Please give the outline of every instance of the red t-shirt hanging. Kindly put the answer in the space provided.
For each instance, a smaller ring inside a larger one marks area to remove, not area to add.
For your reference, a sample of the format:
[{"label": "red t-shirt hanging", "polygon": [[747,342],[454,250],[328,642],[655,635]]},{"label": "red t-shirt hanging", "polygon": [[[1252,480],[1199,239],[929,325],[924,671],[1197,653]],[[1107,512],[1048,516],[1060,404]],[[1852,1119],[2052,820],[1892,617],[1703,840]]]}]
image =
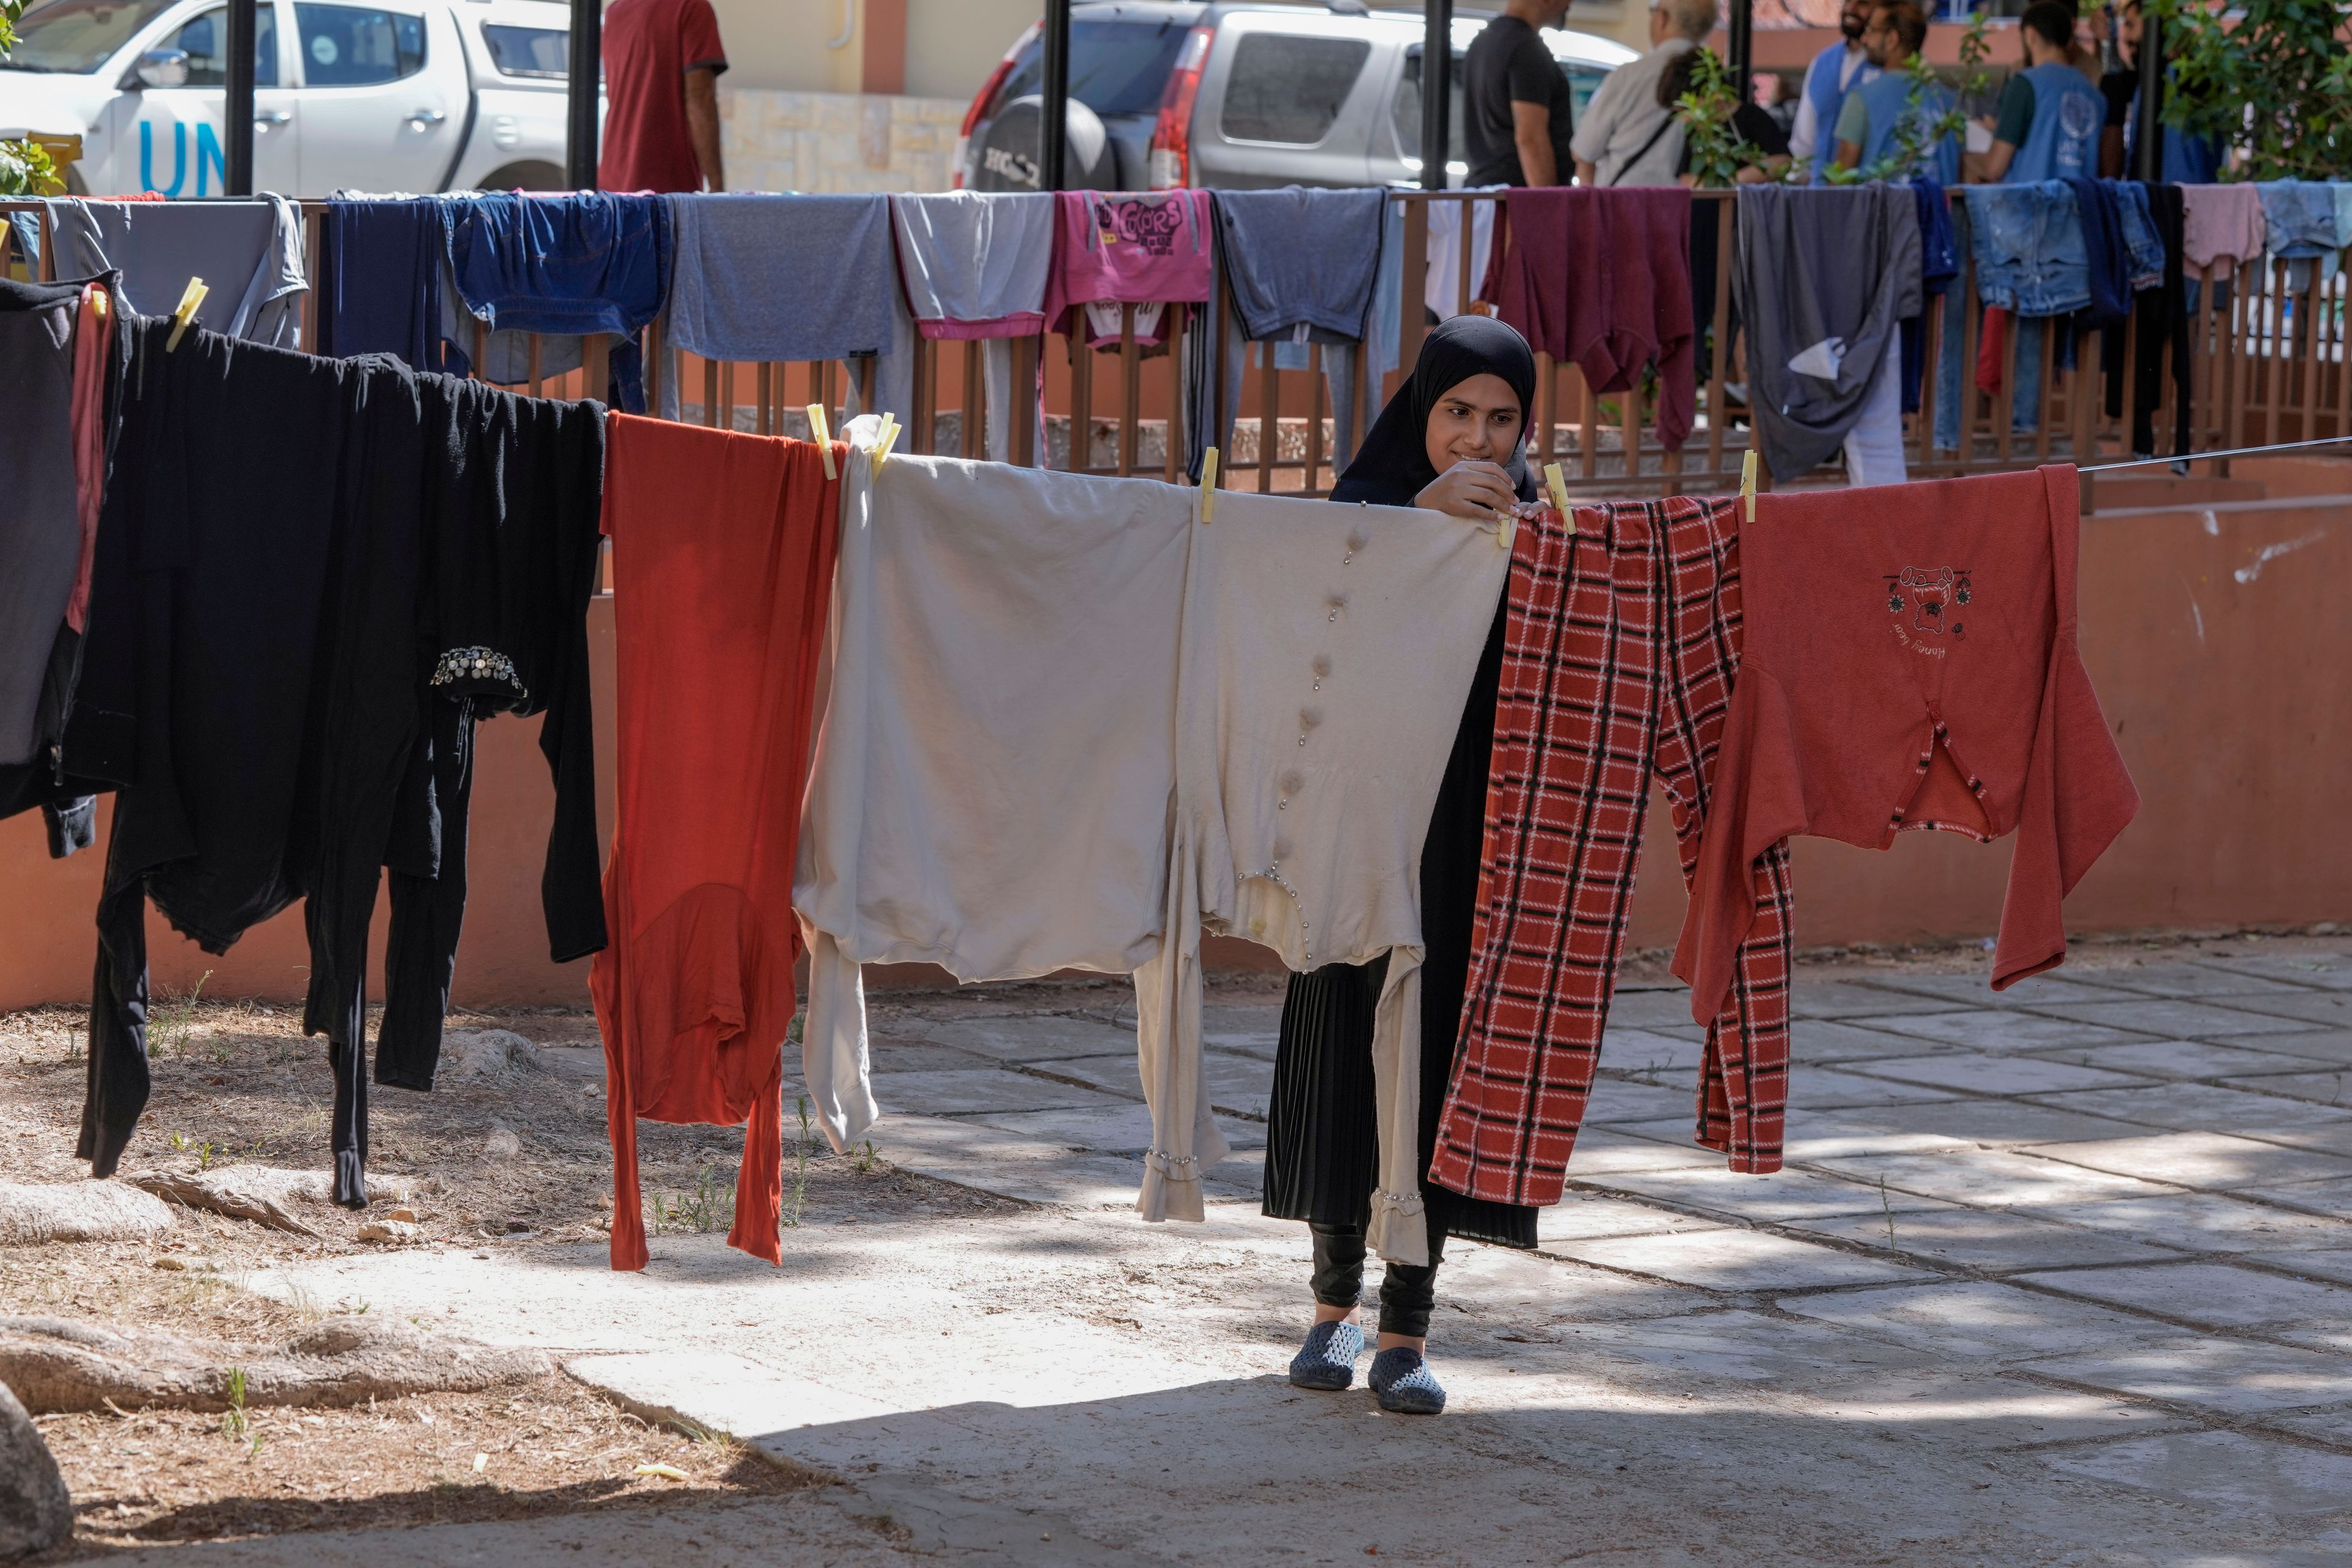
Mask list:
[{"label": "red t-shirt hanging", "polygon": [[599,169],[599,188],[617,192],[692,193],[702,188],[702,173],[693,149],[685,106],[685,72],[700,68],[723,72],[728,66],[710,0],[615,0],[603,17],[602,51],[608,101]]},{"label": "red t-shirt hanging", "polygon": [[595,957],[589,980],[607,1058],[609,1129],[616,1163],[612,1266],[642,1269],[646,1259],[636,1165],[635,1121],[749,1126],[729,1245],[773,1263],[780,1260],[782,1044],[796,1005],[793,973],[801,941],[792,902],[799,822],[837,535],[838,484],[825,478],[818,447],[615,414],[609,418],[603,524],[614,548],[617,736],[616,818],[604,889],[611,944]]},{"label": "red t-shirt hanging", "polygon": [[1717,761],[1714,799],[1673,970],[1692,984],[1695,1016],[1704,1022],[1717,1012],[1754,914],[1753,864],[1777,839],[1801,833],[1885,849],[1901,829],[1943,828],[1985,840],[2018,834],[1990,978],[1995,990],[2063,963],[2067,948],[2059,904],[2137,811],[2139,802],[2076,648],[2079,504],[2075,470],[2053,465],[2039,470],[1880,489],[1760,496],[1740,540],[1746,626],[1744,656]]}]

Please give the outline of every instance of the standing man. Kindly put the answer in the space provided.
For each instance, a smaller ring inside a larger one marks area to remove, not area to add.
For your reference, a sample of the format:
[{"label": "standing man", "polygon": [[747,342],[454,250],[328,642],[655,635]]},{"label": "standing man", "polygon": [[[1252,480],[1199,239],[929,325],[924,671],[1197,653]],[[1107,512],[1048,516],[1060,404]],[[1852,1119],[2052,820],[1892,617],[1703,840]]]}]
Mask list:
[{"label": "standing man", "polygon": [[1463,69],[1465,148],[1469,185],[1544,186],[1563,184],[1571,158],[1572,101],[1566,76],[1538,34],[1539,28],[1561,28],[1570,7],[1568,0],[1507,0],[1501,13],[1487,24],[1466,50]]},{"label": "standing man", "polygon": [[2035,0],[2021,15],[2019,30],[2026,53],[2028,68],[2009,79],[1999,100],[1992,148],[1979,157],[1975,177],[1982,184],[2014,184],[2097,176],[2099,139],[2105,117],[2105,101],[2073,63],[2074,16],[2057,0]]},{"label": "standing man", "polygon": [[1577,130],[1573,143],[1579,183],[1606,186],[1665,186],[1678,184],[1685,141],[1672,101],[1661,101],[1660,79],[1712,33],[1717,19],[1717,0],[1654,0],[1648,21],[1653,47],[1648,54],[1611,72],[1588,104],[1584,123]]},{"label": "standing man", "polygon": [[1790,139],[1790,154],[1801,163],[1811,166],[1813,184],[1825,184],[1828,166],[1834,153],[1833,139],[1846,93],[1878,74],[1869,61],[1863,43],[1874,9],[1874,0],[1843,0],[1840,18],[1841,40],[1823,48],[1808,68]]},{"label": "standing man", "polygon": [[[2130,177],[2137,124],[2137,104],[2139,89],[2138,57],[2144,30],[2141,0],[2125,0],[2112,9],[2120,68],[2103,76],[2100,87],[2107,110],[2100,153],[2100,174],[2107,179]],[[2168,126],[2163,128],[2158,178],[2163,184],[2206,184],[2217,183],[2227,150],[2216,138],[2189,135]],[[2168,95],[2178,89],[2168,80],[2165,89]]]},{"label": "standing man", "polygon": [[1950,110],[1956,99],[1940,81],[1925,87],[1916,106],[1910,100],[1914,86],[1906,68],[1924,46],[1927,29],[1926,16],[1911,0],[1893,0],[1874,10],[1864,38],[1866,58],[1880,74],[1846,94],[1836,127],[1836,167],[1846,169],[1871,167],[1897,152],[1906,125],[1916,126],[1908,165],[1895,172],[1896,179],[1921,173],[1948,186],[1959,182],[1960,147],[1958,135],[1932,136],[1932,126]]},{"label": "standing man", "polygon": [[603,18],[602,52],[608,99],[598,185],[607,191],[675,193],[724,190],[716,79],[728,66],[710,0],[614,0]]}]

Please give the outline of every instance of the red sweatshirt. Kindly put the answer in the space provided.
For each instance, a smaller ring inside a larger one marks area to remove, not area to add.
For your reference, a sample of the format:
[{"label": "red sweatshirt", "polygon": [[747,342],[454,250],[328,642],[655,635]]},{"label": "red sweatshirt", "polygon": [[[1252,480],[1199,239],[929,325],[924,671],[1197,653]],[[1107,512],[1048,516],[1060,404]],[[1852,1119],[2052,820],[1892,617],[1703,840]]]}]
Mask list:
[{"label": "red sweatshirt", "polygon": [[801,940],[791,900],[818,663],[837,539],[838,485],[825,479],[818,447],[614,414],[610,416],[603,525],[614,548],[618,732],[617,814],[604,892],[611,942],[591,967],[591,987],[608,1062],[608,1122],[616,1164],[612,1267],[641,1269],[646,1259],[636,1167],[635,1121],[748,1126],[730,1245],[773,1263],[780,1261],[782,1050],[796,1003],[793,972]]},{"label": "red sweatshirt", "polygon": [[1992,973],[1994,990],[2063,963],[2066,948],[2060,902],[2136,813],[2139,803],[2076,649],[2077,479],[2071,466],[1874,489],[1762,495],[1740,541],[1746,616],[1745,651],[1718,759],[1714,800],[1674,968],[1693,988],[1694,1016],[1703,1023],[1717,1014],[1755,907],[1751,868],[1780,837],[1801,833],[1885,849],[1901,829],[1940,828],[1988,840],[2018,833]]}]

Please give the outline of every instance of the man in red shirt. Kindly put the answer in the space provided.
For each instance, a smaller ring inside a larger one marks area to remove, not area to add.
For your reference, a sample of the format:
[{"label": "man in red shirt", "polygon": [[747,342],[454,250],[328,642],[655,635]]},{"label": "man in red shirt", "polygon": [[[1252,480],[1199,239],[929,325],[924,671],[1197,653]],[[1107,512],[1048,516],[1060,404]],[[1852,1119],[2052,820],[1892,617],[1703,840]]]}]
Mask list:
[{"label": "man in red shirt", "polygon": [[607,191],[691,192],[724,190],[715,78],[728,67],[710,0],[615,0],[603,18],[602,50],[608,99],[598,185]]}]

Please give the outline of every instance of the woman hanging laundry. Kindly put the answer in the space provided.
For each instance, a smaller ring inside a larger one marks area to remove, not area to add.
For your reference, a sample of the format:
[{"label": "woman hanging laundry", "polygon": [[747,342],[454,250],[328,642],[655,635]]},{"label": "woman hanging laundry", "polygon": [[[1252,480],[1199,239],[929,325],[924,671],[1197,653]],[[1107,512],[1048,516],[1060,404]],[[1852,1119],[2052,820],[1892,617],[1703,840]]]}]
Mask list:
[{"label": "woman hanging laundry", "polygon": [[[1367,964],[1333,963],[1293,976],[1284,1009],[1270,1113],[1264,1213],[1309,1223],[1314,1239],[1316,1321],[1289,1372],[1294,1385],[1328,1391],[1349,1388],[1366,1339],[1356,1320],[1379,1156],[1371,1052],[1384,960]],[[1424,1176],[1453,1065],[1470,950],[1507,606],[1498,605],[1432,816],[1420,866],[1425,958],[1421,996],[1420,1194],[1429,1238],[1426,1266],[1387,1263],[1381,1289],[1379,1342],[1369,1381],[1385,1410],[1436,1415],[1446,1396],[1423,1360],[1435,1276],[1446,1236],[1530,1249],[1537,1241],[1535,1208],[1467,1198],[1430,1184]],[[1464,314],[1444,322],[1426,338],[1412,379],[1391,400],[1332,493],[1333,501],[1416,507],[1457,517],[1488,521],[1533,500],[1536,490],[1522,458],[1524,427],[1537,382],[1532,351],[1516,330],[1492,318]]]}]

